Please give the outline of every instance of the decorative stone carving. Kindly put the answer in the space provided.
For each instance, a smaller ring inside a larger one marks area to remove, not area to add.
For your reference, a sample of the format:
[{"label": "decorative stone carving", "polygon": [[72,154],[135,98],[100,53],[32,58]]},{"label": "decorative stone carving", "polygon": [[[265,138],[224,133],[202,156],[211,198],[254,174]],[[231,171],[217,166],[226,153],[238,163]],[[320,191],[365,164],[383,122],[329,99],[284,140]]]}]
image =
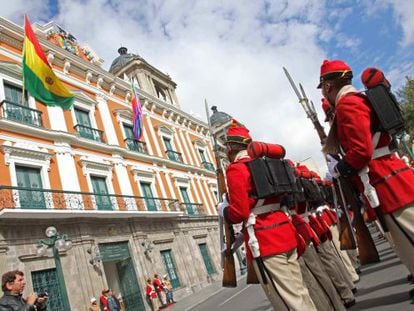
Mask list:
[{"label": "decorative stone carving", "polygon": [[110,86],[109,90],[109,94],[112,95],[115,93],[116,88],[116,84],[114,83],[113,82]]},{"label": "decorative stone carving", "polygon": [[104,81],[102,76],[99,76],[97,80],[97,86],[100,90],[102,87],[102,85]]},{"label": "decorative stone carving", "polygon": [[48,52],[47,57],[47,59],[50,65],[52,65],[52,64],[54,60],[54,53],[52,52]]},{"label": "decorative stone carving", "polygon": [[70,70],[71,64],[69,60],[65,60],[63,70],[64,74],[68,74]]},{"label": "decorative stone carving", "polygon": [[88,84],[90,84],[92,79],[93,75],[91,71],[87,71],[85,79],[85,82]]}]

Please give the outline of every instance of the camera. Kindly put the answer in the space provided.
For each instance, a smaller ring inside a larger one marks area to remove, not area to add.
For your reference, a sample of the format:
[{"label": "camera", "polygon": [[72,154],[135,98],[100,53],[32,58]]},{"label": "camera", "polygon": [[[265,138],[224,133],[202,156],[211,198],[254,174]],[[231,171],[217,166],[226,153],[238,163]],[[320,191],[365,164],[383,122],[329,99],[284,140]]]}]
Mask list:
[{"label": "camera", "polygon": [[37,295],[39,299],[40,298],[48,297],[48,293],[45,291],[41,291],[43,292],[39,292]]}]

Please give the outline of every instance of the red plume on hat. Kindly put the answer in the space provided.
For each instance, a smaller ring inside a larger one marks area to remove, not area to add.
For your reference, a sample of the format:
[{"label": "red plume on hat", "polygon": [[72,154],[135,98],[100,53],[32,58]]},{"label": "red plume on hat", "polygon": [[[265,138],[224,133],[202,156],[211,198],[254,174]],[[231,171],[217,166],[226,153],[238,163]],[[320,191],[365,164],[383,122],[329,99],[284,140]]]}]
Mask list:
[{"label": "red plume on hat", "polygon": [[249,134],[249,131],[244,125],[237,121],[237,120],[233,119],[230,125],[227,130],[226,134],[227,136],[226,143],[235,143],[247,145],[253,140]]},{"label": "red plume on hat", "polygon": [[369,67],[364,70],[361,76],[361,81],[366,88],[369,89],[381,84],[387,87],[391,86],[389,82],[385,77],[383,72],[379,69],[374,67]]},{"label": "red plume on hat", "polygon": [[321,88],[323,82],[327,80],[331,80],[338,79],[344,77],[346,73],[350,73],[352,79],[352,70],[344,61],[340,60],[324,60],[323,64],[321,65],[320,76],[320,82],[317,88]]}]

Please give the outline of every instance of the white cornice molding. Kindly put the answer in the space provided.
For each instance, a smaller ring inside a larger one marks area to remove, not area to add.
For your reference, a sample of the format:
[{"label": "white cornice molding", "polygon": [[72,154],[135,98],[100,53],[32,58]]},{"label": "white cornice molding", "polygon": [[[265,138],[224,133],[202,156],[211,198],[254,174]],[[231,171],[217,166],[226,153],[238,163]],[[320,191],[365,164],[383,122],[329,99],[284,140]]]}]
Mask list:
[{"label": "white cornice molding", "polygon": [[156,173],[154,169],[147,167],[143,166],[139,167],[134,165],[134,166],[131,167],[131,171],[133,174],[135,179],[137,180],[137,178],[142,177],[153,179],[154,178]]},{"label": "white cornice molding", "polygon": [[[61,131],[56,131],[32,126],[4,119],[0,119],[0,129],[6,129],[13,132],[22,133],[35,137],[41,137],[44,139],[66,143],[72,146],[86,148],[95,152],[110,153],[118,153],[125,158],[141,161],[148,163],[156,163],[162,166],[165,166],[169,168],[195,172],[203,172],[207,175],[214,177],[216,172],[204,172],[204,169],[191,165],[169,160],[165,158],[132,151],[116,145],[110,145],[92,140],[78,137],[74,134]],[[4,137],[6,139],[13,139],[13,137],[9,137],[8,135],[0,134],[0,138]]]},{"label": "white cornice molding", "polygon": [[50,167],[50,160],[53,155],[49,153],[47,149],[38,147],[34,144],[26,143],[19,142],[14,144],[9,141],[5,141],[2,146],[3,151],[5,156],[5,162],[8,166],[11,162],[11,158],[31,159],[44,162]]},{"label": "white cornice molding", "polygon": [[113,166],[110,162],[98,157],[92,156],[81,156],[80,160],[79,161],[81,164],[84,176],[87,176],[88,172],[93,171],[102,171],[108,174],[111,174]]},{"label": "white cornice molding", "polygon": [[15,78],[18,79],[22,79],[22,68],[19,64],[11,62],[4,61],[0,61],[0,72],[10,75]]}]

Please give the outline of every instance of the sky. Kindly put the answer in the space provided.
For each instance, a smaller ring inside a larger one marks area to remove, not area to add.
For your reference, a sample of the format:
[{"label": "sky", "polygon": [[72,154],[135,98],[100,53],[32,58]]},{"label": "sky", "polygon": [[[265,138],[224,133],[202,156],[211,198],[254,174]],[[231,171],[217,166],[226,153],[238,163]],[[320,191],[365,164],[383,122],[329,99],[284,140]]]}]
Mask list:
[{"label": "sky", "polygon": [[[0,15],[19,25],[23,25],[23,15],[27,13],[31,22],[45,23],[52,20],[76,37],[79,43],[87,43],[105,62],[103,68],[108,70],[120,46],[126,46],[129,52],[137,54],[163,72],[168,73],[177,84],[176,92],[182,109],[206,121],[204,99],[235,118],[247,126],[255,140],[285,145],[288,158],[298,161],[308,158],[319,166],[322,174],[326,171],[318,137],[311,122],[307,118],[285,76],[281,67],[286,67],[296,82],[302,83],[308,96],[315,104],[321,124],[324,118],[320,105],[321,93],[316,88],[319,78],[320,66],[324,59],[342,59],[352,67],[354,74],[354,85],[361,90],[360,75],[365,68],[374,66],[383,70],[395,90],[401,88],[407,76],[413,77],[414,65],[414,0],[339,0],[335,1],[305,0],[246,1],[242,0],[216,1],[177,0],[159,1],[119,0],[106,1],[92,0],[39,0],[35,1],[14,0],[2,5]],[[325,124],[326,132],[330,128]]]}]

